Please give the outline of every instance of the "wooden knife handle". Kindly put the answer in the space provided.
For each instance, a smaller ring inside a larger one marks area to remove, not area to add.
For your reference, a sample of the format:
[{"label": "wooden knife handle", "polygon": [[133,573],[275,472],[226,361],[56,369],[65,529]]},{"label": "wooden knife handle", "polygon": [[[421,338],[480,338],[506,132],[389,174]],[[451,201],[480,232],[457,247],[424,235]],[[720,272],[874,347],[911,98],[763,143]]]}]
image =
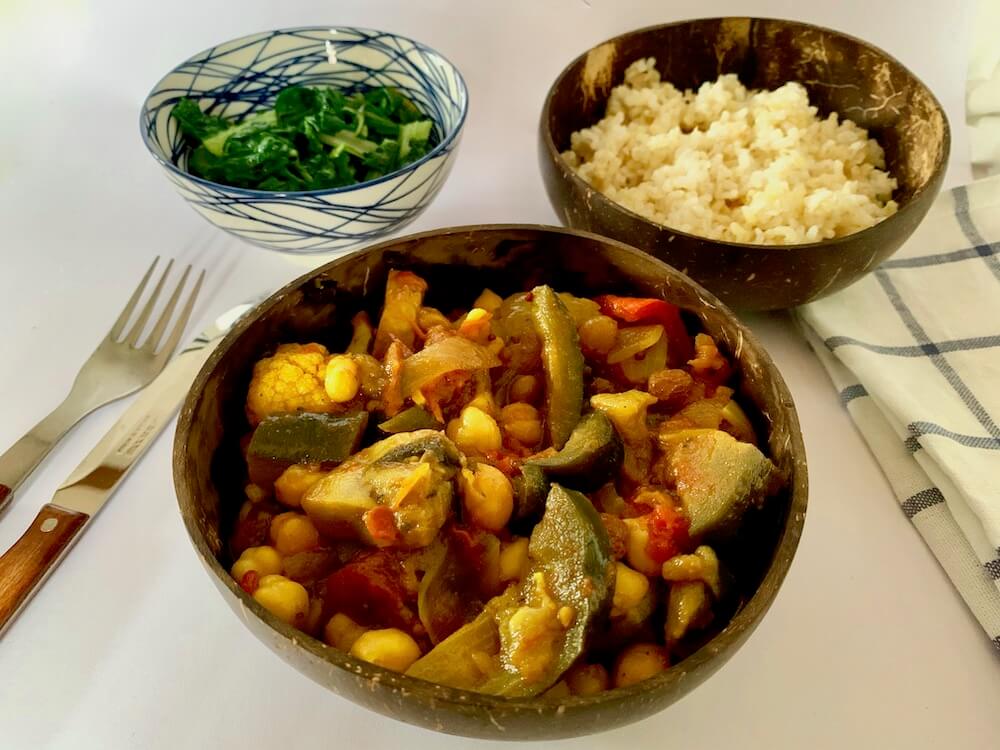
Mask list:
[{"label": "wooden knife handle", "polygon": [[53,504],[46,504],[37,515],[31,525],[18,540],[0,559],[0,634],[19,612],[68,550],[89,517],[85,514],[68,510]]}]

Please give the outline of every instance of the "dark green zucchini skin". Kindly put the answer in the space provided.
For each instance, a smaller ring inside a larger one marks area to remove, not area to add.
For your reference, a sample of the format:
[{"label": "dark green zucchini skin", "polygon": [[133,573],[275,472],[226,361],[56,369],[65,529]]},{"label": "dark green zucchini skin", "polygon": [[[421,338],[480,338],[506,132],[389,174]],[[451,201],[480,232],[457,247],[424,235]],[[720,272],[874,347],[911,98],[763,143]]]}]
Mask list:
[{"label": "dark green zucchini skin", "polygon": [[533,525],[543,514],[550,485],[549,479],[541,468],[530,463],[524,463],[521,468],[521,474],[512,480],[514,490],[515,506],[511,521],[512,528],[521,533],[528,533]]},{"label": "dark green zucchini skin", "polygon": [[621,439],[610,420],[603,412],[596,411],[584,416],[579,422],[562,449],[554,455],[530,460],[525,464],[540,468],[549,478],[556,478],[565,485],[584,492],[596,490],[616,476],[625,454]]},{"label": "dark green zucchini skin", "polygon": [[264,486],[273,483],[287,467],[293,464],[320,464],[331,468],[345,460],[359,448],[368,420],[368,412],[361,411],[338,415],[303,413],[268,416],[255,429],[247,451],[247,460],[251,482]]},{"label": "dark green zucchini skin", "polygon": [[425,429],[443,429],[443,425],[436,420],[432,415],[420,406],[413,406],[401,412],[395,416],[378,423],[378,429],[385,434],[394,434]]},{"label": "dark green zucchini skin", "polygon": [[580,420],[562,449],[553,455],[542,458],[528,459],[521,467],[521,474],[513,479],[515,499],[515,507],[511,523],[516,531],[527,532],[542,515],[552,481],[556,480],[564,486],[584,492],[596,490],[616,476],[624,456],[624,448],[621,439],[610,420],[603,412],[591,412]]},{"label": "dark green zucchini skin", "polygon": [[544,285],[535,287],[532,291],[532,315],[534,326],[542,342],[542,360],[546,382],[545,411],[546,424],[551,445],[560,450],[564,446],[579,421],[583,405],[583,380],[584,360],[575,323],[565,305],[552,288]]},{"label": "dark green zucchini skin", "polygon": [[[595,634],[605,629],[613,595],[615,567],[606,530],[590,500],[584,494],[553,484],[545,503],[544,515],[532,533],[529,544],[530,569],[523,582],[511,585],[505,592],[490,600],[478,617],[449,636],[411,666],[406,674],[445,685],[503,697],[530,697],[540,694],[553,685],[583,652]],[[517,639],[510,631],[511,616],[534,599],[539,576],[557,608],[571,607],[575,618],[562,634],[543,673],[529,682],[512,663],[510,649]],[[499,654],[502,668],[494,674],[484,675],[470,663],[470,654],[475,651]]]}]

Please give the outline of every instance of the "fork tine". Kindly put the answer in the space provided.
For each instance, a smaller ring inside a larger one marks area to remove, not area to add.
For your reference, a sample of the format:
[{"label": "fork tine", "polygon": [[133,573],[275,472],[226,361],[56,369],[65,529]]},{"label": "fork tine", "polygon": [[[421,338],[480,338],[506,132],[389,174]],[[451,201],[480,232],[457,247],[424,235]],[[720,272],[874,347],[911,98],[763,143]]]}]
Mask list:
[{"label": "fork tine", "polygon": [[154,353],[158,347],[178,301],[185,286],[188,277],[193,267],[189,264],[184,271],[164,309],[145,343],[142,348],[150,353]]},{"label": "fork tine", "polygon": [[173,265],[173,258],[168,263],[153,291],[126,337],[124,343],[130,346],[136,345],[154,308],[155,304]]},{"label": "fork tine", "polygon": [[166,342],[162,350],[156,356],[156,360],[158,364],[166,361],[175,349],[185,329],[193,308],[202,286],[205,276],[204,269],[199,275],[197,280],[184,306],[181,311],[177,321]]},{"label": "fork tine", "polygon": [[152,274],[161,257],[156,256],[141,281],[113,326],[107,338],[112,341],[117,341],[130,317],[136,304],[140,298]]}]

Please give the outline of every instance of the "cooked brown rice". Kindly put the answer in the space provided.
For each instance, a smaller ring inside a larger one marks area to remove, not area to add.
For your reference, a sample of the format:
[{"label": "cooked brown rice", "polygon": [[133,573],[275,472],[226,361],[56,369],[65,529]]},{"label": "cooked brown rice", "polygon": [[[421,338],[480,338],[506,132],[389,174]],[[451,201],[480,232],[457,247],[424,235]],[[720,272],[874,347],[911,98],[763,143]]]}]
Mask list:
[{"label": "cooked brown rice", "polygon": [[603,120],[574,134],[563,159],[591,186],[627,208],[651,220],[691,234],[735,242],[766,244],[801,244],[849,234],[873,225],[896,212],[898,204],[890,198],[898,183],[886,172],[883,148],[864,129],[834,113],[821,120],[801,84],[790,82],[775,90],[747,90],[734,75],[726,75],[693,91],[681,91],[661,80],[653,58],[637,60],[626,71],[624,84],[613,88]]}]

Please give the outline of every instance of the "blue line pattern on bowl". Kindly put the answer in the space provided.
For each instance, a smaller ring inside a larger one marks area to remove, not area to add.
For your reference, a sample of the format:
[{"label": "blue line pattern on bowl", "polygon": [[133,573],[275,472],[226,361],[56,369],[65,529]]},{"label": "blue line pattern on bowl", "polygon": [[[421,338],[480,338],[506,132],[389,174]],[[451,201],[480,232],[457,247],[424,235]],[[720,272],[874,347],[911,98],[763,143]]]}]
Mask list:
[{"label": "blue line pattern on bowl", "polygon": [[[393,232],[411,222],[429,204],[447,177],[468,108],[467,88],[458,70],[436,51],[416,41],[385,32],[354,28],[314,27],[263,32],[220,44],[190,58],[165,76],[148,95],[139,117],[143,140],[180,194],[204,217],[223,230],[261,247],[299,253],[343,250]],[[194,98],[209,114],[238,119],[273,106],[276,95],[289,85],[325,85],[347,90],[392,85],[410,97],[433,121],[437,146],[421,159],[377,180],[329,190],[282,193],[244,189],[206,181],[186,172],[187,147],[170,112],[180,97]],[[328,40],[334,44],[337,62],[330,64],[325,46]]]}]

